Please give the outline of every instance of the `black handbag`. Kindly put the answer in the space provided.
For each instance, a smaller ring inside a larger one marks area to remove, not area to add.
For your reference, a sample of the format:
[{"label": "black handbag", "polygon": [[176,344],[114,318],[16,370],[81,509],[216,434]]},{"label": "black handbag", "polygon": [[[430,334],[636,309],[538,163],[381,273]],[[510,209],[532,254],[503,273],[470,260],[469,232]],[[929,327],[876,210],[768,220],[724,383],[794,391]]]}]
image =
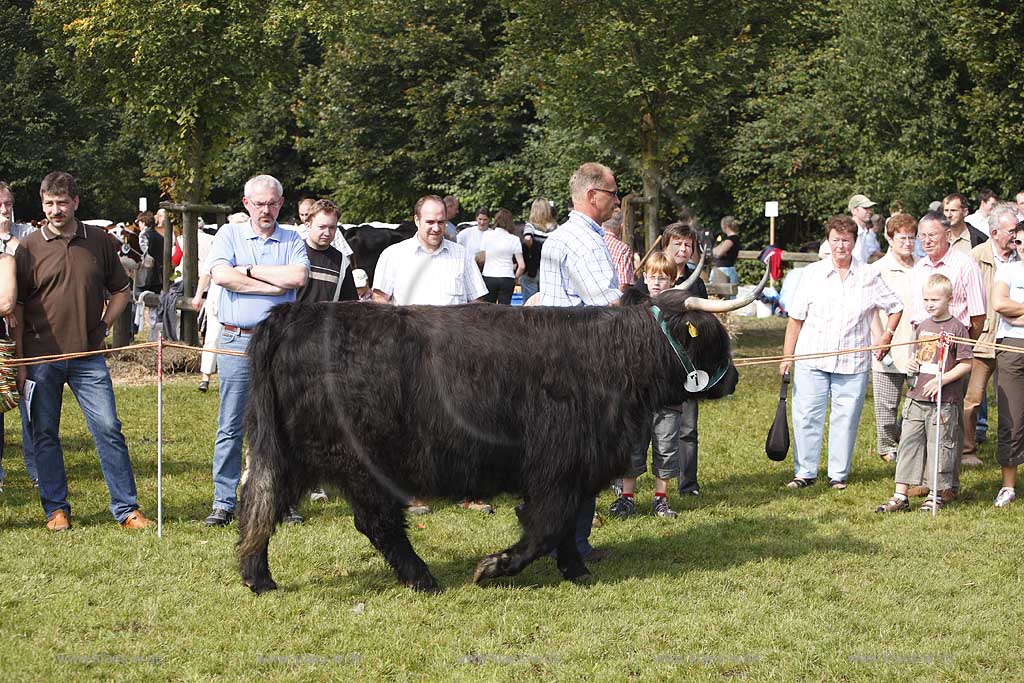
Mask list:
[{"label": "black handbag", "polygon": [[783,375],[781,382],[779,401],[774,421],[771,426],[765,442],[765,452],[770,460],[778,462],[785,460],[790,446],[790,436],[787,415],[787,399],[790,376],[788,372]]}]

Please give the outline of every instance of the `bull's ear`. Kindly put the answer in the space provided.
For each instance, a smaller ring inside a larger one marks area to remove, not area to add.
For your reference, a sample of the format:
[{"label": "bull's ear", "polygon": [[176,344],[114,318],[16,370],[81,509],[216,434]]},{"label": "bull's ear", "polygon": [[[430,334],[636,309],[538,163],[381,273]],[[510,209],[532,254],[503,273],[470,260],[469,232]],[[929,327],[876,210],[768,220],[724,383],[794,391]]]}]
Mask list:
[{"label": "bull's ear", "polygon": [[767,283],[770,272],[770,267],[766,266],[764,274],[758,286],[749,294],[740,299],[730,300],[709,300],[696,297],[688,297],[685,303],[686,310],[699,310],[712,313],[723,313],[740,309],[754,301],[760,295]]}]

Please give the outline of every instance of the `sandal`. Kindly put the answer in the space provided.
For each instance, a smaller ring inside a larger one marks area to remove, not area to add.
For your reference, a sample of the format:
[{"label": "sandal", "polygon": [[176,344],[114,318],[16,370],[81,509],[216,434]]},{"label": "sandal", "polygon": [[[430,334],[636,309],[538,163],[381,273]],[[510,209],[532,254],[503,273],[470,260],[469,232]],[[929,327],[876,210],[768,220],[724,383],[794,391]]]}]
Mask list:
[{"label": "sandal", "polygon": [[785,485],[786,487],[792,489],[802,489],[811,486],[816,482],[816,478],[807,478],[795,477]]},{"label": "sandal", "polygon": [[919,508],[920,512],[925,513],[930,513],[934,510],[935,511],[941,510],[945,504],[942,499],[929,496]]},{"label": "sandal", "polygon": [[837,480],[829,479],[828,482],[829,487],[835,490],[843,490],[847,488],[847,482],[844,480]]},{"label": "sandal", "polygon": [[886,503],[875,508],[876,513],[906,512],[910,510],[908,499],[900,499],[893,496]]}]

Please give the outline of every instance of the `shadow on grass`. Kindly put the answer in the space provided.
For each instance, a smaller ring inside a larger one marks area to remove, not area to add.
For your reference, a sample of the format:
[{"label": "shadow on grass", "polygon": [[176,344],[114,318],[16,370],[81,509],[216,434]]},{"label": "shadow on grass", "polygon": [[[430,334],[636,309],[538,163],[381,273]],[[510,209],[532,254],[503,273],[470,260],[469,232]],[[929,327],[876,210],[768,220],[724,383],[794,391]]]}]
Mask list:
[{"label": "shadow on grass", "polygon": [[[638,578],[677,577],[693,572],[718,571],[767,560],[787,561],[819,553],[855,555],[872,555],[880,550],[875,544],[843,535],[817,533],[815,524],[804,519],[768,515],[763,517],[726,520],[682,528],[660,524],[656,519],[628,540],[603,542],[599,546],[612,550],[612,556],[598,564],[589,564],[594,584],[613,584]],[[374,593],[394,588],[396,584],[391,568],[380,562],[372,562],[374,566],[346,567],[343,575],[319,576],[303,582],[291,583],[286,576],[275,576],[282,590],[299,592],[327,588],[335,588],[358,594]],[[498,589],[503,588],[534,589],[554,586],[564,582],[551,559],[541,557],[516,576],[487,582],[483,588]],[[442,561],[430,561],[429,555],[445,551],[436,547],[424,559],[443,587],[449,589],[471,584],[473,572],[480,556],[451,556]],[[272,571],[274,562],[273,541],[270,548]],[[498,546],[488,552],[501,551]]]}]

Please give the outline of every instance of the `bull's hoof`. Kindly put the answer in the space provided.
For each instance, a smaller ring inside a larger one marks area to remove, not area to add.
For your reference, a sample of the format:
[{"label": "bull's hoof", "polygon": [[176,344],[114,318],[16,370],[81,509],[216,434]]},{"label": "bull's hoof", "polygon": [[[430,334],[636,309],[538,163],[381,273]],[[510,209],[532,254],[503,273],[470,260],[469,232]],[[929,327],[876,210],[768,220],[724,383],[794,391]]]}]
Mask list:
[{"label": "bull's hoof", "polygon": [[503,553],[488,555],[481,559],[476,568],[473,577],[473,583],[478,584],[484,580],[507,575],[506,569],[508,561],[508,555]]},{"label": "bull's hoof", "polygon": [[592,574],[588,571],[571,578],[567,577],[567,579],[576,585],[581,586],[588,586],[594,584],[594,579]]},{"label": "bull's hoof", "polygon": [[407,587],[420,592],[431,594],[436,594],[441,592],[441,587],[433,576],[428,574],[425,578],[407,581],[403,583]]},{"label": "bull's hoof", "polygon": [[245,585],[249,587],[252,592],[258,595],[274,590],[278,588],[276,582],[271,579],[264,580],[245,580]]}]

